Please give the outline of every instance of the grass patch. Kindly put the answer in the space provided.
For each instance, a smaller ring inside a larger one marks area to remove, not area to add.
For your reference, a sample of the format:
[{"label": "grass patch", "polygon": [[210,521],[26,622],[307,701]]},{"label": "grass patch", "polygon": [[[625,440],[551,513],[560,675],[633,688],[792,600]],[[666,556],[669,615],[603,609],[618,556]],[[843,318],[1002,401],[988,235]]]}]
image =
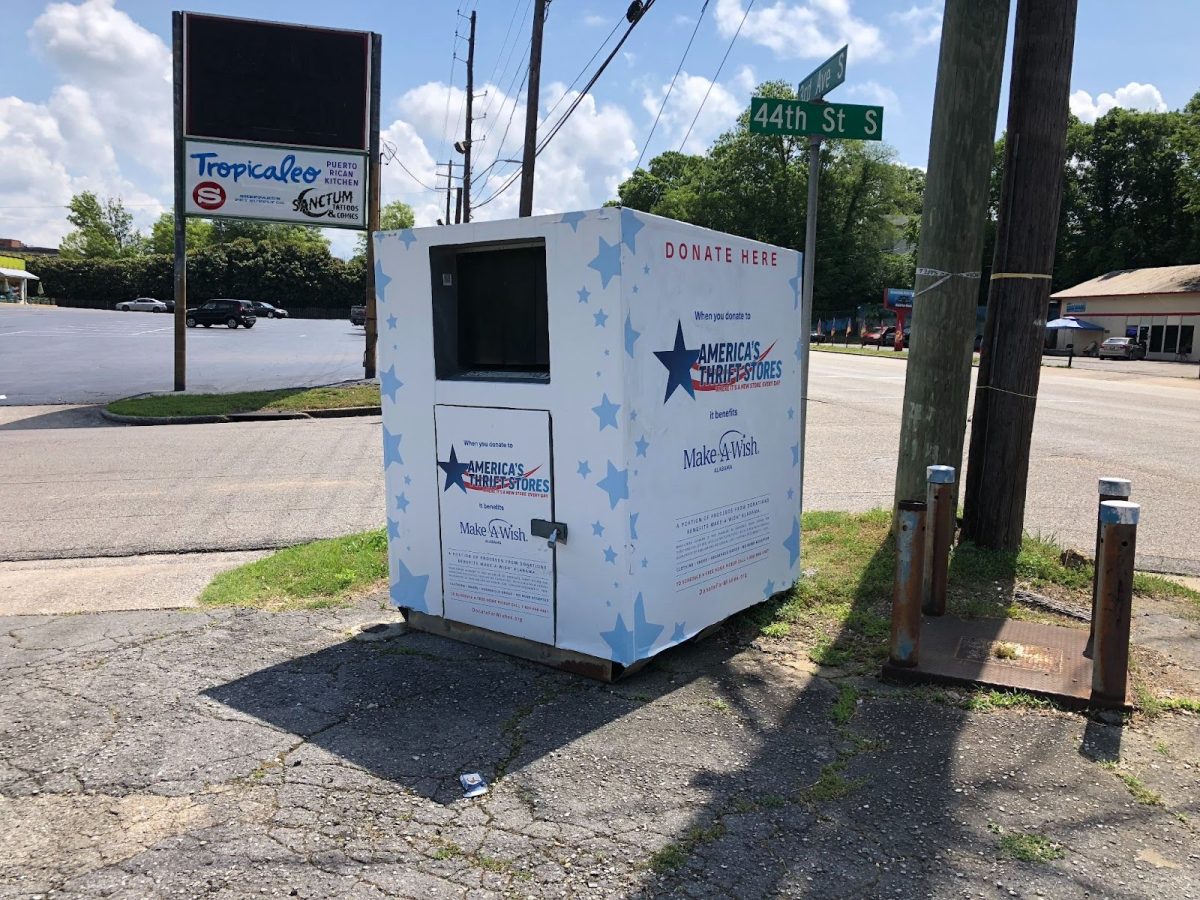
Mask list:
[{"label": "grass patch", "polygon": [[221,394],[175,395],[131,398],[115,401],[106,407],[109,412],[120,415],[155,417],[213,415],[266,411],[303,411],[315,409],[339,409],[353,407],[380,405],[380,390],[378,385],[364,384]]},{"label": "grass patch", "polygon": [[984,690],[975,692],[966,699],[962,705],[964,708],[974,711],[989,711],[999,709],[1047,709],[1053,707],[1053,703],[1046,699],[1021,691]]},{"label": "grass patch", "polygon": [[719,822],[715,822],[706,828],[696,825],[690,827],[679,840],[669,844],[654,853],[649,860],[649,865],[652,870],[660,874],[672,871],[681,867],[685,864],[693,851],[702,844],[716,840],[725,834],[725,826]]},{"label": "grass patch", "polygon": [[831,719],[838,725],[846,725],[856,713],[859,695],[858,690],[851,685],[843,684],[839,686],[839,694],[830,712]]},{"label": "grass patch", "polygon": [[453,843],[449,843],[436,850],[431,856],[437,860],[446,860],[463,855],[462,849],[457,845]]},{"label": "grass patch", "polygon": [[730,708],[727,702],[721,699],[717,698],[708,701],[708,705],[714,710],[721,712],[729,712]]},{"label": "grass patch", "polygon": [[350,594],[372,587],[387,578],[386,541],[385,530],[379,530],[289,547],[264,558],[218,574],[201,593],[199,603],[206,606],[247,606],[261,608],[315,609],[335,605],[346,600]]},{"label": "grass patch", "polygon": [[999,847],[1001,856],[1031,863],[1045,863],[1063,858],[1064,853],[1060,845],[1039,834],[1012,831],[1005,834],[1000,838]]},{"label": "grass patch", "polygon": [[890,344],[880,348],[863,346],[826,344],[821,344],[810,344],[810,350],[817,352],[826,352],[898,359],[908,359],[908,350],[895,351]]},{"label": "grass patch", "polygon": [[860,786],[862,782],[856,779],[848,779],[841,773],[845,770],[846,759],[840,759],[823,766],[818,781],[801,792],[801,800],[811,803],[817,803],[831,801],[846,797]]},{"label": "grass patch", "polygon": [[1114,773],[1124,784],[1127,789],[1137,802],[1149,806],[1163,806],[1163,801],[1161,795],[1149,788],[1139,777],[1132,773],[1121,771],[1116,762],[1101,762],[1100,766]]}]

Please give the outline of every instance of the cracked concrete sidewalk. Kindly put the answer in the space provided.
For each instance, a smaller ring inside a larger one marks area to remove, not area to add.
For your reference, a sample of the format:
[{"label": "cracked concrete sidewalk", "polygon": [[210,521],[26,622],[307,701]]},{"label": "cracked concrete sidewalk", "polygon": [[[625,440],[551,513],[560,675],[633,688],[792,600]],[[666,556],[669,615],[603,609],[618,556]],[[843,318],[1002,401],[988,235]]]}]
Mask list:
[{"label": "cracked concrete sidewalk", "polygon": [[[117,612],[0,618],[0,898],[325,897],[1149,897],[1200,898],[1200,717],[1175,713],[1122,728],[1056,709],[968,711],[934,691],[904,689],[817,669],[785,642],[745,644],[728,628],[706,642],[677,649],[625,683],[604,685],[415,632],[372,643],[351,639],[355,625],[391,619],[375,597],[353,608],[299,613],[236,611]],[[1062,857],[1041,864],[1004,857],[1001,841],[1022,831],[1053,841]],[[462,800],[458,775],[481,771],[492,790],[477,800]],[[1133,792],[1134,783],[1161,796],[1160,806]]]}]

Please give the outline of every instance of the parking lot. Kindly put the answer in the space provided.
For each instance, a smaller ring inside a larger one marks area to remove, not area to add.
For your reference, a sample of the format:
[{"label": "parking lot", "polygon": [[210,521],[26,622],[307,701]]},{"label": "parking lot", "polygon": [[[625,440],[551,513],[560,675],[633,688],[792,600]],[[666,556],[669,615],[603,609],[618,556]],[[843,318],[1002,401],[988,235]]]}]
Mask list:
[{"label": "parking lot", "polygon": [[[0,305],[0,405],[23,405],[105,402],[140,393],[173,389],[173,317],[161,314],[39,307],[13,307]],[[362,377],[363,329],[352,326],[347,320],[259,320],[252,330],[217,327],[188,329],[188,389],[195,392],[218,392],[325,384]]]}]

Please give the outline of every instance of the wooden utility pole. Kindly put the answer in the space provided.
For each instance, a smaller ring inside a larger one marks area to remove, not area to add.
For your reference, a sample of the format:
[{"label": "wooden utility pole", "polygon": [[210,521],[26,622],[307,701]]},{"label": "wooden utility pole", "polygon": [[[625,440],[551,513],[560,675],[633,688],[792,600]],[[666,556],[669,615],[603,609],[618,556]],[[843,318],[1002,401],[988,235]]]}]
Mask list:
[{"label": "wooden utility pole", "polygon": [[976,323],[977,293],[1009,9],[1009,0],[946,0],[933,112],[927,180],[924,196],[910,347],[902,415],[895,494],[896,502],[925,497],[927,465],[961,466]]},{"label": "wooden utility pole", "polygon": [[472,141],[473,114],[474,60],[476,25],[476,11],[470,13],[470,28],[466,69],[466,105],[465,138],[463,144],[463,154],[462,213],[461,222],[469,222],[471,215],[471,193]]},{"label": "wooden utility pole", "polygon": [[536,152],[542,47],[545,16],[549,0],[534,0],[534,9],[527,90],[527,100],[524,147],[520,191],[519,216],[524,217],[532,216],[534,177]]},{"label": "wooden utility pole", "polygon": [[964,536],[983,547],[1016,551],[1021,544],[1032,431],[1062,192],[1077,0],[1018,0],[1005,148],[1004,173],[986,322],[977,383],[966,483]]}]

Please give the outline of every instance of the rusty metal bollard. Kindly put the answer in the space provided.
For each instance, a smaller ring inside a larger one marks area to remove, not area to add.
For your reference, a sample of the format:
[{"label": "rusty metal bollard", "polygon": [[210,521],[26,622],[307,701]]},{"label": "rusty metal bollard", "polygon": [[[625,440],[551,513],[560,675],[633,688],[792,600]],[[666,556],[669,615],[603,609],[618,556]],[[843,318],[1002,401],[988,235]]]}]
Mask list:
[{"label": "rusty metal bollard", "polygon": [[1101,543],[1098,561],[1097,601],[1094,619],[1094,645],[1092,691],[1093,698],[1124,704],[1126,698],[1136,537],[1140,505],[1119,499],[1101,503]]},{"label": "rusty metal bollard", "polygon": [[939,616],[945,613],[949,557],[955,526],[954,485],[957,474],[954,467],[942,465],[927,466],[926,533],[922,587],[922,609],[925,614]]},{"label": "rusty metal bollard", "polygon": [[1106,501],[1127,500],[1131,494],[1131,480],[1113,477],[1103,477],[1098,480],[1098,499],[1096,532],[1094,556],[1094,569],[1092,589],[1092,610],[1089,635],[1083,656],[1092,658],[1095,635],[1095,626],[1097,605],[1102,527],[1101,516],[1103,505]]},{"label": "rusty metal bollard", "polygon": [[899,667],[917,666],[921,624],[921,593],[924,564],[924,547],[926,527],[926,504],[922,501],[907,500],[899,502],[896,520],[896,565],[891,620],[890,663]]}]

